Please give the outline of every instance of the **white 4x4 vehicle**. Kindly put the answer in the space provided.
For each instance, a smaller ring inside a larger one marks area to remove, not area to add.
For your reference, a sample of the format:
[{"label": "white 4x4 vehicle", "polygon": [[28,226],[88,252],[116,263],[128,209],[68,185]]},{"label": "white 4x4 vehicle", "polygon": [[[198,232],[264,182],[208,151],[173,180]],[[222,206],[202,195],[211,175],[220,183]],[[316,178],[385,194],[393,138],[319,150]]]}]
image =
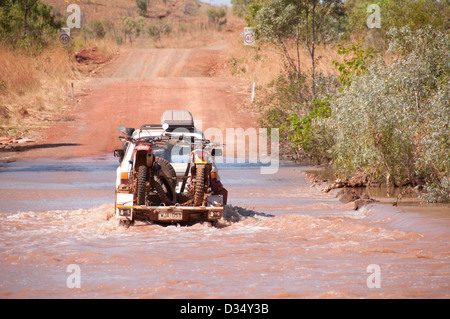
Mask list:
[{"label": "white 4x4 vehicle", "polygon": [[120,130],[126,135],[121,138],[123,148],[114,151],[114,156],[119,157],[120,165],[117,169],[116,184],[115,217],[121,220],[131,222],[137,219],[142,219],[160,222],[187,222],[206,221],[215,222],[223,217],[224,195],[227,191],[221,185],[214,160],[214,156],[221,156],[222,150],[214,148],[214,144],[204,139],[203,133],[196,129],[191,113],[187,111],[165,111],[161,119],[161,124],[144,124],[138,130],[121,127]]}]

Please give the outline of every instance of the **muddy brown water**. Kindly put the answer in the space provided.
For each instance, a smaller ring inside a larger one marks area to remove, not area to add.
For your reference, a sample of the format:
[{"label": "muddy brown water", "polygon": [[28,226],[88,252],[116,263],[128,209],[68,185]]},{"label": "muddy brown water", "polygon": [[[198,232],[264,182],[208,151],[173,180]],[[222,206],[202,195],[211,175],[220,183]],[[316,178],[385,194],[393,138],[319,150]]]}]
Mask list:
[{"label": "muddy brown water", "polygon": [[418,205],[394,207],[383,203],[366,206],[357,211],[337,200],[334,193],[322,194],[318,187],[311,187],[305,176],[309,166],[283,165],[275,175],[261,175],[258,166],[221,164],[221,177],[229,192],[229,204],[235,207],[233,216],[240,219],[213,228],[207,223],[187,227],[174,225],[164,226],[139,222],[127,229],[110,218],[114,209],[114,179],[117,162],[108,155],[89,158],[27,161],[0,164],[0,298],[450,298],[449,234],[450,210],[448,205],[422,206]]}]

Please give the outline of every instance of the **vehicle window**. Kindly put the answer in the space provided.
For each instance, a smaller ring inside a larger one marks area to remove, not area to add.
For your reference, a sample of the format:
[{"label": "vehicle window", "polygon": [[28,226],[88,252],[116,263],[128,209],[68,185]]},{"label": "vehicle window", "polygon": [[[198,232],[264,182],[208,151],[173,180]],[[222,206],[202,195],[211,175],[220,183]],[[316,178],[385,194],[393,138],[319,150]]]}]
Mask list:
[{"label": "vehicle window", "polygon": [[190,147],[176,146],[172,148],[171,153],[171,160],[169,160],[173,163],[187,163],[189,162],[190,152]]},{"label": "vehicle window", "polygon": [[154,145],[153,151],[155,156],[163,158],[170,162],[171,161],[170,156],[170,151],[169,153],[167,147],[155,146]]}]

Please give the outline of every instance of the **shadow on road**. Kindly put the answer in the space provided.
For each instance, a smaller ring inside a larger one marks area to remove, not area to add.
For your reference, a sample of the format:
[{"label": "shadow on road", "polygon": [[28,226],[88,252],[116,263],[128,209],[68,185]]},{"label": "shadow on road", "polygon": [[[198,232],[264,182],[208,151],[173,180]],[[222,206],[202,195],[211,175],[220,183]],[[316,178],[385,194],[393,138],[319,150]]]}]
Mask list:
[{"label": "shadow on road", "polygon": [[54,143],[52,144],[43,144],[23,145],[19,145],[15,146],[11,145],[8,145],[2,148],[0,148],[0,153],[11,152],[22,152],[35,149],[58,148],[57,147],[77,146],[81,146],[83,144],[73,143]]}]

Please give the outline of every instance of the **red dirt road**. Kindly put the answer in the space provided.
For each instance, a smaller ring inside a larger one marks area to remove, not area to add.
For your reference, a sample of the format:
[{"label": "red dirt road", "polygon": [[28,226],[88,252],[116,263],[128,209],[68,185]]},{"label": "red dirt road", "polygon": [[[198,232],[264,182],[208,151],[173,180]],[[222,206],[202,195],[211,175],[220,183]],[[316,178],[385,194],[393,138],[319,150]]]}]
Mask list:
[{"label": "red dirt road", "polygon": [[202,130],[212,127],[218,128],[224,132],[226,128],[242,128],[255,127],[255,118],[250,115],[239,111],[239,106],[250,99],[250,84],[238,79],[213,77],[213,68],[223,59],[220,47],[181,49],[134,49],[122,50],[118,58],[104,69],[98,77],[93,79],[84,87],[82,97],[75,87],[75,96],[81,99],[65,117],[67,121],[58,123],[52,128],[41,132],[43,140],[19,154],[20,158],[39,157],[73,157],[105,154],[120,146],[118,126],[122,125],[136,128],[143,124],[153,124],[160,123],[160,117],[166,109],[187,109],[193,114],[195,121],[202,120]]}]

